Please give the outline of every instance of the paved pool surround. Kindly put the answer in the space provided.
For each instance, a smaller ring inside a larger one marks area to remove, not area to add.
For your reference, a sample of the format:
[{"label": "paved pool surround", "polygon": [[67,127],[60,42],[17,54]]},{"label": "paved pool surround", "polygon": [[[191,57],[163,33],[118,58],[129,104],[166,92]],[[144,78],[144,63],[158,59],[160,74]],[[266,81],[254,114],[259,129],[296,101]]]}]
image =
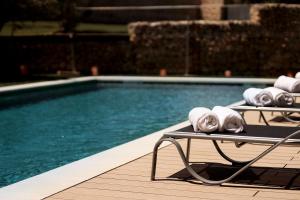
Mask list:
[{"label": "paved pool surround", "polygon": [[[45,198],[58,192],[87,180],[141,157],[152,152],[154,145],[164,132],[167,132],[182,128],[188,125],[188,121],[183,122],[129,142],[99,153],[57,168],[30,178],[21,181],[11,185],[0,188],[0,199],[19,200],[37,200]],[[108,82],[149,82],[158,83],[213,84],[273,84],[275,79],[236,78],[218,78],[184,77],[152,77],[108,76],[100,76],[96,77],[89,77],[75,78],[66,80],[50,81],[20,85],[1,87],[0,89],[0,93],[14,92],[31,89],[36,89],[46,87],[51,87],[69,84],[83,83],[91,81]],[[164,144],[161,147],[168,145]]]}]

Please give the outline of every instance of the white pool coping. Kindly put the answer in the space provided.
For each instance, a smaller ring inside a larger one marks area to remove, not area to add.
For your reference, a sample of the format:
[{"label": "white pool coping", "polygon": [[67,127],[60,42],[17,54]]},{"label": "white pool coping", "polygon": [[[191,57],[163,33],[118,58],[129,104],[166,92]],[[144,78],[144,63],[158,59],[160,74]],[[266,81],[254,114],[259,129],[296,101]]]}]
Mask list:
[{"label": "white pool coping", "polygon": [[[45,198],[63,190],[99,175],[136,159],[152,152],[154,145],[162,135],[165,132],[173,131],[184,127],[188,125],[188,121],[183,122],[143,137],[118,146],[102,152],[68,164],[46,172],[13,184],[0,188],[0,200],[39,200]],[[230,78],[209,78],[187,77],[142,77],[120,76],[99,76],[97,77],[88,77],[74,78],[66,80],[49,81],[12,86],[0,87],[0,93],[4,92],[21,90],[67,84],[97,80],[98,81],[123,81],[156,82],[192,83],[226,83],[230,84],[253,83],[271,84],[274,83],[275,79]],[[164,143],[161,147],[166,146],[168,143]]]},{"label": "white pool coping", "polygon": [[204,83],[225,84],[272,84],[274,83],[276,79],[272,78],[235,78],[213,77],[175,77],[167,76],[163,77],[155,76],[98,76],[96,79],[100,81],[125,81],[132,82],[136,81],[149,82],[173,83]]},{"label": "white pool coping", "polygon": [[86,77],[73,78],[64,80],[45,81],[33,83],[30,83],[19,85],[6,86],[0,87],[0,93],[37,88],[65,85],[77,83],[81,83],[90,81],[109,82],[135,82],[158,83],[201,83],[224,84],[273,84],[276,79],[272,78],[231,78],[209,77],[172,77],[166,76],[168,77],[150,76],[90,76]]}]

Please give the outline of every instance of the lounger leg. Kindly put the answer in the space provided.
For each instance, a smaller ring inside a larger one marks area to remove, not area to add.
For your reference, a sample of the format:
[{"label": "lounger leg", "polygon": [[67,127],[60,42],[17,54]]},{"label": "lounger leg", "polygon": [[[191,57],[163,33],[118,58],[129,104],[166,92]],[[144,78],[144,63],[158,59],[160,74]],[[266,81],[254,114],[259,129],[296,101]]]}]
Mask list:
[{"label": "lounger leg", "polygon": [[[161,138],[155,145],[153,152],[152,162],[151,179],[151,180],[155,180],[156,169],[157,161],[157,155],[159,146],[163,143],[161,142],[167,141],[169,141],[165,139],[167,138]],[[189,162],[190,148],[191,142],[191,138],[188,138],[187,141],[186,158],[187,162]]]},{"label": "lounger leg", "polygon": [[289,117],[292,113],[282,112],[281,111],[281,116],[282,114],[283,118],[290,122],[295,123],[300,123],[300,121],[294,120]]},{"label": "lounger leg", "polygon": [[259,117],[258,122],[261,122],[262,116],[261,118],[261,113],[259,113]]},{"label": "lounger leg", "polygon": [[247,123],[245,119],[245,112],[240,112],[242,118],[245,124],[247,125]]},{"label": "lounger leg", "polygon": [[248,143],[245,142],[235,142],[235,146],[238,148],[239,148],[244,145]]},{"label": "lounger leg", "polygon": [[153,152],[152,163],[151,178],[152,181],[155,180],[156,169],[157,161],[157,156],[158,148],[164,140],[163,136],[159,141],[155,144]]},{"label": "lounger leg", "polygon": [[270,126],[265,117],[262,111],[258,111],[260,112],[260,116],[261,116],[264,122],[267,126]]},{"label": "lounger leg", "polygon": [[[210,183],[210,180],[208,180],[200,176],[190,167],[185,155],[181,147],[181,146],[175,139],[171,138],[161,138],[156,144],[154,150],[155,148],[155,152],[153,152],[155,156],[153,156],[153,161],[157,159],[156,154],[157,156],[157,149],[160,144],[164,141],[168,141],[174,144],[177,149],[178,152],[186,168],[191,175],[197,179],[205,183]],[[155,172],[154,167],[155,169],[156,163],[156,161],[152,163],[152,169],[151,180],[154,180]]]},{"label": "lounger leg", "polygon": [[[177,149],[180,156],[186,168],[191,175],[198,180],[199,180],[204,183],[212,185],[219,185],[227,182],[230,181],[247,169],[253,164],[275,149],[276,148],[287,141],[289,139],[300,133],[300,130],[295,132],[283,139],[277,143],[271,146],[255,158],[241,168],[233,174],[227,178],[222,180],[216,180],[218,181],[213,180],[209,180],[197,174],[191,167],[187,161],[183,151],[180,144],[174,139],[172,138],[163,138],[157,142],[158,147],[163,141],[168,141],[174,144]],[[154,178],[153,173],[153,168],[151,178]],[[155,176],[155,172],[154,170],[154,174]],[[156,156],[155,159],[156,161]]]},{"label": "lounger leg", "polygon": [[190,152],[191,140],[191,138],[187,138],[187,144],[186,155],[186,159],[189,163]]},{"label": "lounger leg", "polygon": [[240,113],[242,117],[243,119],[244,117],[244,112],[240,112]]}]

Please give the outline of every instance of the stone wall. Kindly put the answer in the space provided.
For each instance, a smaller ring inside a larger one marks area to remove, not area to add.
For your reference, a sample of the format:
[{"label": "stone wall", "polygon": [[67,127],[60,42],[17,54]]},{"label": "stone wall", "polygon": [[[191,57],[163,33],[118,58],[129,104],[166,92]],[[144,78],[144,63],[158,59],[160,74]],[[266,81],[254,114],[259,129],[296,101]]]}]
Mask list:
[{"label": "stone wall", "polygon": [[300,6],[296,5],[273,4],[255,5],[251,7],[250,17],[250,21],[208,21],[152,22],[154,23],[145,22],[133,23],[129,25],[130,40],[133,46],[136,58],[135,61],[139,74],[157,74],[160,68],[166,68],[169,74],[177,75],[181,75],[185,73],[188,68],[188,74],[195,75],[222,75],[226,69],[232,70],[234,76],[276,76],[280,74],[285,74],[289,71],[295,72],[300,70]]}]

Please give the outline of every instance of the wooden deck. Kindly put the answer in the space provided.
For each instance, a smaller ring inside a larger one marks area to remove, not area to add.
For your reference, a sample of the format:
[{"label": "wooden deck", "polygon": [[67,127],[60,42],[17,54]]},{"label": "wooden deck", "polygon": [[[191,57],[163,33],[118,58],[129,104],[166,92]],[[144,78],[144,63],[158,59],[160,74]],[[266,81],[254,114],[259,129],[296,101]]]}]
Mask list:
[{"label": "wooden deck", "polygon": [[[99,199],[104,200],[130,199],[137,200],[141,199],[184,200],[202,199],[221,200],[246,200],[250,199],[259,200],[300,200],[300,169],[300,148],[290,147],[284,146],[280,147],[257,163],[252,168],[235,179],[230,183],[220,186],[207,186],[191,178],[186,171],[174,146],[170,145],[159,150],[157,168],[157,181],[150,181],[150,175],[152,154],[147,155],[75,186],[58,193],[45,199],[50,200],[95,200]],[[214,148],[211,141],[193,140],[191,148],[191,161],[194,161],[193,166],[199,173],[216,179],[220,178],[229,171],[234,169],[229,163],[220,157]],[[233,157],[243,159],[248,159],[252,158],[268,147],[263,145],[253,145],[247,144],[238,149],[231,142],[226,142],[221,144],[225,151]],[[249,111],[245,116],[248,122],[253,124],[257,124],[258,114]],[[290,123],[283,122],[277,123],[272,124],[291,125]],[[186,141],[181,139],[180,143],[184,146]],[[178,177],[186,180],[173,180]]]}]

